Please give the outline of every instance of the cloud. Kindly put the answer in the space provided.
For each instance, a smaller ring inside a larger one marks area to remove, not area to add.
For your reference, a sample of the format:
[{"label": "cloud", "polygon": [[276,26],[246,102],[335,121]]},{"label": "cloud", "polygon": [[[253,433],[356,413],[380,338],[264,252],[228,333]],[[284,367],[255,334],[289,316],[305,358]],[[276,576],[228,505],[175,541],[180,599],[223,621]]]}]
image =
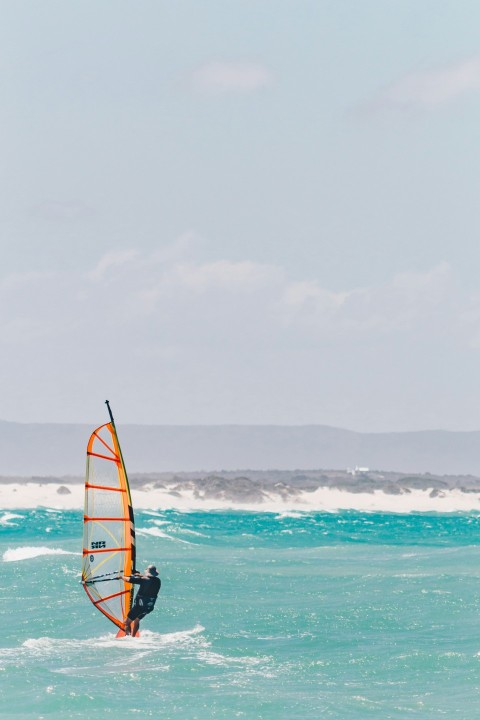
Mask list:
[{"label": "cloud", "polygon": [[192,75],[192,86],[198,92],[209,94],[236,93],[249,93],[261,90],[269,86],[272,82],[272,75],[268,68],[262,64],[251,62],[236,62],[218,61],[205,64],[195,70]]},{"label": "cloud", "polygon": [[[4,342],[12,343],[19,334],[38,336],[43,325],[44,333],[76,337],[83,331],[100,346],[108,338],[110,343],[147,343],[149,347],[170,343],[187,347],[205,344],[205,338],[217,337],[234,345],[248,337],[269,337],[273,343],[283,343],[288,336],[301,345],[305,341],[348,343],[353,339],[375,341],[395,335],[422,332],[427,328],[431,331],[456,309],[458,300],[450,266],[442,263],[426,272],[401,273],[382,285],[333,292],[314,280],[292,280],[283,267],[245,260],[236,262],[224,259],[203,262],[173,253],[145,253],[131,249],[104,255],[87,275],[55,276],[30,273],[5,279],[0,285],[0,301],[8,311],[3,316]],[[471,308],[464,318],[475,317]]]},{"label": "cloud", "polygon": [[93,281],[98,282],[105,279],[110,275],[112,270],[120,268],[130,264],[138,255],[137,251],[133,250],[125,250],[123,251],[111,252],[104,255],[93,269],[88,274],[89,279]]},{"label": "cloud", "polygon": [[281,279],[284,275],[278,267],[246,261],[240,262],[233,262],[225,260],[220,260],[214,262],[199,264],[184,264],[175,266],[173,273],[170,277],[170,282],[196,292],[204,292],[212,290],[220,290],[229,294],[233,292],[240,293],[246,293],[253,292]]},{"label": "cloud", "polygon": [[475,56],[441,69],[413,72],[408,74],[385,89],[379,97],[379,104],[392,107],[432,107],[446,104],[468,94],[478,92],[480,88],[480,56]]},{"label": "cloud", "polygon": [[290,283],[285,286],[283,296],[284,316],[290,325],[301,325],[310,330],[344,338],[379,337],[418,329],[426,322],[431,322],[438,312],[443,315],[454,294],[451,269],[447,263],[442,263],[428,271],[397,274],[386,284],[333,293],[313,281]]},{"label": "cloud", "polygon": [[313,281],[291,282],[284,288],[283,301],[286,310],[287,316],[291,320],[300,314],[306,315],[307,314],[330,316],[338,312],[343,304],[348,298],[349,293],[334,293],[323,288]]},{"label": "cloud", "polygon": [[[465,297],[455,283],[452,268],[444,262],[423,272],[401,273],[380,284],[337,291],[330,290],[313,278],[292,278],[284,267],[251,261],[220,258],[208,261],[196,259],[181,242],[181,253],[172,252],[124,250],[101,257],[89,273],[51,274],[25,273],[0,280],[0,383],[5,417],[19,418],[20,395],[34,398],[39,420],[58,420],[67,407],[73,408],[71,418],[78,417],[85,405],[111,394],[130,407],[130,415],[144,422],[322,422],[351,426],[349,408],[355,396],[361,418],[364,403],[377,408],[377,417],[394,417],[396,403],[405,401],[396,383],[389,401],[383,397],[392,372],[418,374],[417,386],[408,379],[414,401],[431,377],[414,367],[436,367],[437,358],[454,352],[457,359],[476,345],[480,314],[478,298]],[[438,387],[430,397],[442,395]]]},{"label": "cloud", "polygon": [[181,234],[171,243],[163,246],[155,251],[152,255],[152,262],[164,262],[166,263],[180,260],[186,256],[191,256],[195,254],[196,249],[202,245],[203,241],[201,237],[195,232],[190,230]]}]

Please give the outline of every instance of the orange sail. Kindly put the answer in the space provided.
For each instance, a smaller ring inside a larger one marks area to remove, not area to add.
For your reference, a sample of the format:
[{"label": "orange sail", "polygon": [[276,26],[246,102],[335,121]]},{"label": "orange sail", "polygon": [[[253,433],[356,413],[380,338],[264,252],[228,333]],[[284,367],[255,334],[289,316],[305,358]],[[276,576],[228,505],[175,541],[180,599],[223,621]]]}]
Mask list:
[{"label": "orange sail", "polygon": [[133,595],[133,585],[123,580],[123,576],[130,576],[135,570],[135,540],[134,517],[128,480],[113,418],[107,401],[111,422],[101,426],[92,433],[87,446],[87,466],[85,488],[82,581],[83,586],[93,605],[117,626],[123,628],[125,619],[131,607]]}]

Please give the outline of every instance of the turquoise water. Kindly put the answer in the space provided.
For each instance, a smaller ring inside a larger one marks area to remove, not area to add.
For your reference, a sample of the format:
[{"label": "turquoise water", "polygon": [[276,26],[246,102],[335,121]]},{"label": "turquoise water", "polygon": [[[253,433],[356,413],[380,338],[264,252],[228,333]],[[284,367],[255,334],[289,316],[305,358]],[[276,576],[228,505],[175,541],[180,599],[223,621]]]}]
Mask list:
[{"label": "turquoise water", "polygon": [[14,720],[88,718],[179,718],[187,720],[232,719],[388,718],[475,718],[480,700],[480,518],[472,515],[405,515],[345,513],[290,514],[226,512],[137,512],[139,567],[152,562],[160,567],[163,587],[156,611],[143,621],[141,639],[114,640],[115,627],[91,606],[80,584],[81,512],[37,510],[0,514],[2,573],[2,634],[0,642],[0,717]]}]

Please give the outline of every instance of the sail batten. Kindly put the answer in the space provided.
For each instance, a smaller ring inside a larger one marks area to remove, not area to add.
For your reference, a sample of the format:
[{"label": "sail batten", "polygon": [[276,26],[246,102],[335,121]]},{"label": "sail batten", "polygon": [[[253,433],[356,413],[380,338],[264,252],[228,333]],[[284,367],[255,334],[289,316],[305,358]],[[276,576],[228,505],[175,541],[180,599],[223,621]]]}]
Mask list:
[{"label": "sail batten", "polygon": [[120,463],[120,459],[115,457],[110,457],[97,453],[91,452],[87,452],[87,456],[97,457],[108,461],[117,463],[118,464]]},{"label": "sail batten", "polygon": [[122,522],[129,521],[129,517],[102,517],[98,516],[90,517],[84,516],[84,521],[86,522],[90,522],[109,521]]},{"label": "sail batten", "polygon": [[85,488],[82,581],[85,590],[93,605],[118,627],[122,628],[132,602],[133,588],[123,577],[132,575],[135,569],[135,542],[134,519],[128,480],[114,422],[111,416],[111,421],[95,429],[91,435],[87,447],[87,466]]},{"label": "sail batten", "polygon": [[86,482],[85,487],[100,490],[105,490],[117,492],[126,492],[126,488],[112,488],[107,486],[88,484],[90,483]]}]

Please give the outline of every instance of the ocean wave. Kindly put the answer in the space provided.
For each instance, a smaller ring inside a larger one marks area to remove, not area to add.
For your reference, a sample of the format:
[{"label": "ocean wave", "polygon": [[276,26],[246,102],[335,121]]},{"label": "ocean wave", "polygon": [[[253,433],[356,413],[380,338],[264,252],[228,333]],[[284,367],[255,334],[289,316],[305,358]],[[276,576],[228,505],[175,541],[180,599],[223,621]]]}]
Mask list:
[{"label": "ocean wave", "polygon": [[203,533],[186,528],[182,527],[176,527],[175,531],[199,537],[205,538],[209,538],[211,536],[209,536],[204,533]]},{"label": "ocean wave", "polygon": [[22,643],[22,647],[37,654],[43,654],[48,653],[52,650],[56,650],[59,645],[61,641],[53,638],[47,637],[42,637],[38,638],[30,638],[26,640]]},{"label": "ocean wave", "polygon": [[204,650],[198,653],[198,659],[209,665],[230,666],[234,666],[238,665],[252,667],[268,664],[273,659],[269,656],[256,657],[248,656],[229,656],[209,650]]},{"label": "ocean wave", "polygon": [[193,544],[188,541],[181,538],[171,536],[157,527],[151,528],[136,528],[136,535],[147,535],[164,538],[170,540],[174,542],[179,542],[187,544]]},{"label": "ocean wave", "polygon": [[121,647],[129,651],[136,651],[149,649],[156,651],[167,646],[181,647],[184,648],[193,646],[205,648],[210,646],[210,644],[203,635],[205,629],[202,625],[198,624],[191,629],[167,633],[159,633],[146,629],[141,629],[140,637],[134,638],[127,636],[120,638],[116,638],[111,635],[105,635],[95,639],[81,642],[88,642],[89,646],[93,645],[97,647]]},{"label": "ocean wave", "polygon": [[[82,649],[90,651],[92,647],[102,648],[113,647],[119,649],[122,653],[126,651],[141,651],[152,650],[156,651],[165,646],[186,647],[194,645],[199,648],[205,648],[211,645],[203,635],[205,628],[198,623],[193,628],[169,633],[159,633],[142,628],[140,637],[134,638],[127,636],[118,639],[112,633],[92,638],[76,639],[54,638],[46,636],[26,639],[21,646],[25,650],[37,654],[47,655],[53,653],[57,653],[60,648],[62,652],[75,651]],[[16,652],[19,648],[9,648],[7,649]]]},{"label": "ocean wave", "polygon": [[[169,633],[160,633],[142,629],[140,637],[134,638],[130,637],[116,638],[115,631],[104,635],[80,639],[44,637],[26,639],[19,647],[0,649],[0,666],[13,661],[21,665],[29,662],[29,658],[49,658],[58,661],[57,667],[52,667],[51,672],[69,676],[97,677],[101,675],[125,675],[133,677],[134,672],[150,673],[167,671],[171,668],[168,663],[170,658],[180,652],[195,660],[210,647],[210,643],[203,634],[205,629],[202,625],[198,624],[192,628]],[[95,658],[108,657],[108,662],[91,663],[92,651],[94,647]]]},{"label": "ocean wave", "polygon": [[13,513],[7,512],[0,517],[0,525],[3,526],[18,526],[18,523],[11,522],[12,520],[19,519],[23,519],[23,517],[24,516]]},{"label": "ocean wave", "polygon": [[174,524],[169,520],[155,520],[149,520],[153,525],[157,526],[162,527],[166,525],[169,532],[172,533],[181,533],[198,537],[207,538],[208,536],[204,533],[187,528],[182,525],[178,524]]},{"label": "ocean wave", "polygon": [[157,537],[161,537],[171,539],[168,534],[156,527],[150,528],[140,528],[136,527],[136,535],[149,535]]},{"label": "ocean wave", "polygon": [[12,549],[10,548],[4,552],[2,558],[4,562],[12,562],[26,560],[46,555],[74,555],[78,554],[58,548],[52,548],[41,546],[25,546]]}]

